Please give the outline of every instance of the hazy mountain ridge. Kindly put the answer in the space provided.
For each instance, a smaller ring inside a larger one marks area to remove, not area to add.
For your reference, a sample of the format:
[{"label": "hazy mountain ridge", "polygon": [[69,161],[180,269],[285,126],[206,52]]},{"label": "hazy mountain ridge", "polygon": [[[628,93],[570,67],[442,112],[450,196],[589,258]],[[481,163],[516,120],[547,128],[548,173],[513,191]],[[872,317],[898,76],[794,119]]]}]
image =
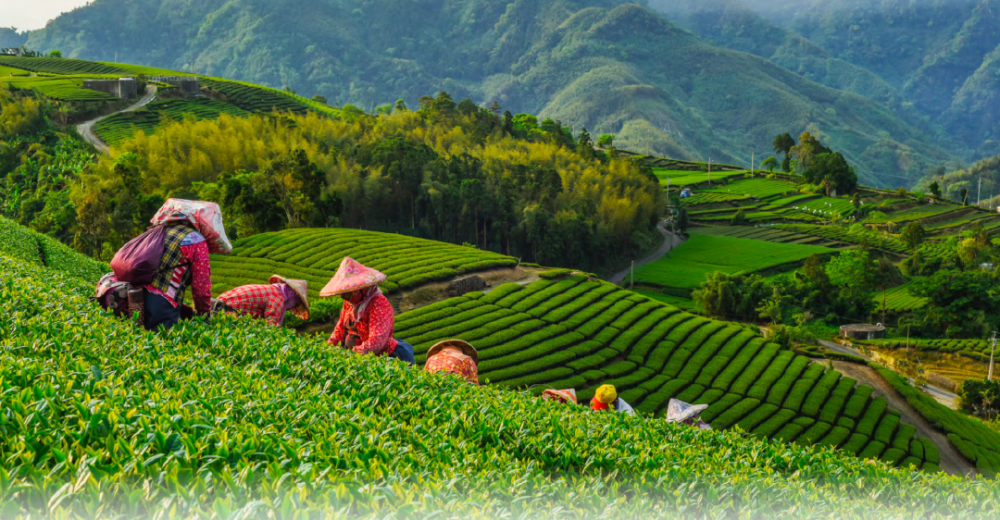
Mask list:
[{"label": "hazy mountain ridge", "polygon": [[[308,0],[303,2],[248,0],[99,0],[52,21],[46,29],[31,33],[29,47],[45,50],[59,47],[67,56],[109,61],[135,62],[184,70],[192,63],[196,72],[297,89],[301,95],[323,94],[331,103],[382,104],[401,97],[413,105],[419,96],[443,90],[484,103],[498,101],[513,112],[541,113],[578,130],[618,133],[620,147],[690,159],[750,163],[750,153],[769,154],[774,134],[809,130],[868,170],[865,183],[899,185],[899,174],[916,179],[928,166],[952,159],[949,143],[926,126],[912,125],[884,106],[860,96],[822,86],[758,57],[712,45],[645,7],[614,0]],[[814,68],[841,79],[838,68],[852,68],[845,62],[832,62],[818,47],[786,35],[787,42],[774,47],[773,62],[815,55]],[[872,97],[892,99],[893,89],[856,66],[851,79]]]}]

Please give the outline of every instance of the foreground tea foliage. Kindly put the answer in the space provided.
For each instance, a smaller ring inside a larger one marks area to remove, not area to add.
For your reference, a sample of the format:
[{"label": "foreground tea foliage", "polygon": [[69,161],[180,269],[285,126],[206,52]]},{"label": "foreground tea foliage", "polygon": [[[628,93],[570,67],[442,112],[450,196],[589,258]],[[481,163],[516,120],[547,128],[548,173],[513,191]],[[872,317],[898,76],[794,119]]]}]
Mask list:
[{"label": "foreground tea foliage", "polygon": [[61,273],[0,254],[0,451],[0,517],[50,516],[55,518],[98,517],[299,518],[308,513],[314,518],[437,516],[483,518],[646,518],[687,516],[839,517],[988,516],[995,513],[1000,491],[995,484],[896,469],[832,452],[749,439],[736,432],[702,432],[665,423],[543,403],[530,396],[490,387],[473,387],[453,378],[427,374],[390,360],[349,355],[315,340],[239,318],[185,324],[161,335],[145,333],[102,312],[85,300],[88,290]]}]

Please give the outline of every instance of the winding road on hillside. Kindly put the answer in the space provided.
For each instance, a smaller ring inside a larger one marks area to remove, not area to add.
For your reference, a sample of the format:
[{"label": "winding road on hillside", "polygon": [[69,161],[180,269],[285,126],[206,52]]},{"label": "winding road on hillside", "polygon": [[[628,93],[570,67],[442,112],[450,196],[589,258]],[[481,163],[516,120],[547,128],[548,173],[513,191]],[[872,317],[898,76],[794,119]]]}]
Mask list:
[{"label": "winding road on hillside", "polygon": [[[675,247],[679,245],[683,242],[682,238],[668,231],[664,222],[660,222],[657,227],[664,238],[663,244],[657,249],[645,257],[635,262],[634,268],[637,269],[642,266],[660,259]],[[612,275],[607,281],[616,285],[621,285],[629,276],[632,265]]]},{"label": "winding road on hillside", "polygon": [[145,106],[154,100],[158,88],[154,85],[147,85],[144,96],[136,103],[122,110],[116,111],[96,118],[77,125],[78,132],[86,141],[90,143],[102,153],[109,154],[109,146],[94,132],[93,128],[96,123],[110,116],[118,113],[134,111],[139,109]]}]

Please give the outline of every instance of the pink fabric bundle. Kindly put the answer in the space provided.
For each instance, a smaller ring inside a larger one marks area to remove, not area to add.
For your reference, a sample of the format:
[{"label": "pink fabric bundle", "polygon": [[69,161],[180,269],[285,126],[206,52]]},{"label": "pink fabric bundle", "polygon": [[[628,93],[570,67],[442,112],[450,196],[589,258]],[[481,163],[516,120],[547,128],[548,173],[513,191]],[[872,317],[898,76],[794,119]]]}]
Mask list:
[{"label": "pink fabric bundle", "polygon": [[166,201],[150,222],[155,225],[162,225],[172,222],[188,220],[207,241],[210,252],[215,253],[227,254],[231,252],[233,247],[226,234],[223,222],[221,209],[219,205],[212,202],[183,200],[171,198]]}]

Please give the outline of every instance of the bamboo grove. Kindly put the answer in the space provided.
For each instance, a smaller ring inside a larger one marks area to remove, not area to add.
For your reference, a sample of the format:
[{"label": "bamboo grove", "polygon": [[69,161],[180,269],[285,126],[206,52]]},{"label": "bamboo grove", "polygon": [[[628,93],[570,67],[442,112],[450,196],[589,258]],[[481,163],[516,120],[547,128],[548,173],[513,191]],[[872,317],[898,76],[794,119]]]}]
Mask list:
[{"label": "bamboo grove", "polygon": [[456,104],[444,92],[436,98],[424,98],[421,111],[409,111],[401,104],[374,117],[355,111],[336,119],[317,114],[261,114],[241,119],[223,114],[214,120],[164,121],[151,136],[139,131],[84,175],[71,196],[81,222],[75,248],[96,255],[109,252],[143,228],[150,208],[167,196],[220,200],[233,233],[238,237],[296,227],[345,227],[396,232],[478,247],[544,264],[595,269],[651,246],[663,202],[655,177],[630,160],[596,153],[585,130],[577,142],[560,124],[478,108],[469,101]]}]

